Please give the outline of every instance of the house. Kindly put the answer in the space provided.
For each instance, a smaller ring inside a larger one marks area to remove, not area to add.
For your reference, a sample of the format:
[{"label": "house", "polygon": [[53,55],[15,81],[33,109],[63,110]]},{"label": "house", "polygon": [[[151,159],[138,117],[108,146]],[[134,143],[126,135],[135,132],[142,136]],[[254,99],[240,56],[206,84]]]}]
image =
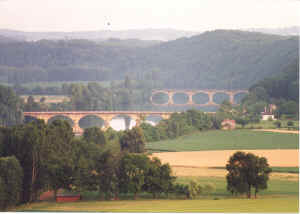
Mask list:
[{"label": "house", "polygon": [[225,119],[221,124],[223,130],[232,130],[236,128],[236,124],[235,120]]},{"label": "house", "polygon": [[276,120],[275,115],[274,117],[273,111],[276,110],[276,105],[272,104],[268,105],[270,106],[264,108],[264,112],[261,112],[261,116],[263,121],[270,120],[270,119],[275,120]]}]

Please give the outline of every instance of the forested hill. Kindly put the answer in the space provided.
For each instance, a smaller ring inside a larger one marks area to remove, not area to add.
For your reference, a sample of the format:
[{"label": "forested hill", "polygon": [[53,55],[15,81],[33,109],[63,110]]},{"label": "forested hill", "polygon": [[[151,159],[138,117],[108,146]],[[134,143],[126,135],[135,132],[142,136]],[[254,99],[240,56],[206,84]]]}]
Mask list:
[{"label": "forested hill", "polygon": [[128,74],[131,79],[144,80],[154,80],[158,86],[166,88],[247,88],[266,77],[279,73],[289,64],[298,59],[298,45],[299,37],[287,37],[240,31],[218,30],[187,38],[183,38],[168,42],[163,42],[156,45],[144,46],[118,44],[112,45],[108,43],[96,43],[85,40],[69,40],[51,41],[43,40],[35,42],[20,42],[0,43],[0,81],[15,84],[34,81],[77,81],[114,80],[123,79]]}]

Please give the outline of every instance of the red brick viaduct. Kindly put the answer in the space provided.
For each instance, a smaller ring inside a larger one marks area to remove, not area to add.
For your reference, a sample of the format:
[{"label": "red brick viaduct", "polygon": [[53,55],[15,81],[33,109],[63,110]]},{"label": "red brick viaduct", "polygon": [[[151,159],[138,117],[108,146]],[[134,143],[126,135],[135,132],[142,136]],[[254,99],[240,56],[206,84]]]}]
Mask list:
[{"label": "red brick viaduct", "polygon": [[[177,106],[187,105],[202,106],[217,106],[220,104],[215,103],[213,97],[214,99],[214,95],[220,93],[229,95],[229,99],[230,103],[235,104],[234,99],[235,95],[242,93],[248,93],[248,91],[246,90],[218,90],[214,89],[194,90],[190,90],[182,89],[184,90],[174,89],[157,89],[152,91],[152,96],[151,94],[150,100],[153,105],[162,106],[170,105]],[[174,103],[174,101],[173,96],[176,94],[186,94],[188,97],[188,102],[183,104],[178,104]],[[157,94],[158,94],[161,93],[168,95],[168,100],[167,102],[162,104],[156,103],[153,101],[153,97]],[[205,94],[208,96],[208,100],[206,103],[202,104],[198,104],[193,101],[193,96],[197,94]]]},{"label": "red brick viaduct", "polygon": [[104,122],[103,130],[104,129],[108,129],[106,128],[110,127],[110,122],[114,117],[119,116],[127,116],[136,121],[136,125],[140,125],[141,121],[147,117],[150,116],[159,116],[163,119],[168,119],[173,112],[162,112],[140,111],[74,111],[66,112],[68,111],[63,111],[61,112],[24,112],[24,117],[27,116],[39,119],[43,119],[46,123],[52,118],[56,116],[62,116],[70,118],[73,122],[73,132],[77,134],[82,134],[84,130],[79,126],[79,121],[83,118],[87,116],[95,116],[101,118]]}]

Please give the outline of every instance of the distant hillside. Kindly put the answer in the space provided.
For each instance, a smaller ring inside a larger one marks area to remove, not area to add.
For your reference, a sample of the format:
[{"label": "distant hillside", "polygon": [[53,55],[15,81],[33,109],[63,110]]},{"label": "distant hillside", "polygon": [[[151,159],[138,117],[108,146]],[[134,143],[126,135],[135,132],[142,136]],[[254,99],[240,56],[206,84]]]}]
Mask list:
[{"label": "distant hillside", "polygon": [[15,42],[18,40],[9,37],[3,36],[0,35],[0,43],[6,43]]},{"label": "distant hillside", "polygon": [[286,36],[294,36],[299,35],[300,31],[300,26],[291,26],[293,27],[279,28],[256,28],[246,29],[246,31],[260,32],[268,34],[272,34]]},{"label": "distant hillside", "polygon": [[194,35],[199,34],[199,32],[184,31],[180,30],[168,29],[152,29],[130,30],[114,31],[110,30],[92,31],[67,32],[26,32],[3,29],[0,29],[0,35],[1,35],[17,39],[22,39],[26,41],[36,41],[45,39],[48,40],[62,40],[83,39],[90,40],[94,41],[105,40],[112,38],[116,38],[124,40],[128,39],[151,40],[156,40],[165,41],[174,40],[178,38],[184,37],[188,37]]},{"label": "distant hillside", "polygon": [[299,37],[286,37],[249,32],[221,30],[206,32],[200,35],[194,36],[190,38],[184,38],[154,46],[147,49],[142,56],[147,63],[147,66],[139,64],[135,67],[135,72],[142,71],[150,71],[155,69],[160,71],[159,76],[160,80],[163,81],[163,86],[167,88],[225,88],[229,89],[236,88],[247,88],[258,81],[271,75],[281,72],[286,65],[298,58],[298,48]]},{"label": "distant hillside", "polygon": [[132,79],[140,81],[153,81],[157,87],[172,88],[209,88],[246,89],[255,83],[264,78],[281,72],[285,66],[298,59],[298,48],[299,37],[288,37],[241,31],[219,30],[205,33],[188,38],[181,38],[173,41],[165,42],[154,41],[147,44],[141,41],[139,46],[137,41],[131,40],[126,41],[114,39],[103,42],[95,42],[84,40],[64,40],[56,41],[42,40],[35,42],[24,42],[0,43],[0,81],[15,84],[40,81],[89,81],[118,80],[123,79],[127,74]]}]

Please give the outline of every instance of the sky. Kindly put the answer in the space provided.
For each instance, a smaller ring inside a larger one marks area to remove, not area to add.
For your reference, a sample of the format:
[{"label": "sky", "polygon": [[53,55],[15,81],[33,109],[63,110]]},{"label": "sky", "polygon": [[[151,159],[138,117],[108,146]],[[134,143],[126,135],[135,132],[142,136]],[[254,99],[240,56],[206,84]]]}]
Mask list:
[{"label": "sky", "polygon": [[271,28],[279,28],[300,25],[300,0],[0,0],[0,29],[10,29],[26,31],[81,31],[112,30],[172,28],[173,29],[191,31],[197,31],[219,29]]}]

